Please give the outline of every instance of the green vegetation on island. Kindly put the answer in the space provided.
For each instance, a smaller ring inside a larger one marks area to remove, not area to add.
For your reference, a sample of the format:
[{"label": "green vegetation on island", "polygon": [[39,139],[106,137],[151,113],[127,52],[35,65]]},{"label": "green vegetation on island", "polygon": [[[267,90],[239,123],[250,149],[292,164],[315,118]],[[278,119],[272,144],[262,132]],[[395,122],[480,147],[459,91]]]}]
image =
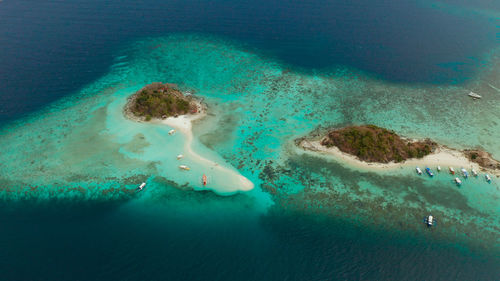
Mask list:
[{"label": "green vegetation on island", "polygon": [[153,118],[165,118],[173,116],[183,115],[189,113],[197,113],[198,108],[192,96],[185,96],[182,92],[177,89],[176,85],[165,83],[153,83],[144,87],[130,97],[125,110],[128,113],[132,113],[135,117],[144,118],[147,122]]},{"label": "green vegetation on island", "polygon": [[428,139],[421,141],[413,141],[402,138],[392,131],[373,125],[362,125],[360,126],[352,126],[330,131],[321,141],[321,145],[328,147],[334,146],[343,152],[356,156],[361,160],[371,162],[388,163],[392,161],[399,162],[412,158],[421,158],[433,152],[437,147],[438,144]]}]

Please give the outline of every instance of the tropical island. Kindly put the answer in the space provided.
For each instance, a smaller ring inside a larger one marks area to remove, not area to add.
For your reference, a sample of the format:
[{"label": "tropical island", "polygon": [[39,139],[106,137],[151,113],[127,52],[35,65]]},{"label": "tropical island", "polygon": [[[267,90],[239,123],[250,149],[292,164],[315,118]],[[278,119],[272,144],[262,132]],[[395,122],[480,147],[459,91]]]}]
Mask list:
[{"label": "tropical island", "polygon": [[142,121],[149,121],[152,119],[165,119],[169,117],[176,117],[180,115],[199,113],[201,104],[191,95],[184,95],[175,84],[155,82],[144,87],[131,96],[129,98],[126,106],[125,107],[125,114],[130,117],[138,118]]},{"label": "tropical island", "polygon": [[393,162],[401,162],[408,159],[415,158],[421,158],[433,152],[438,144],[428,139],[421,141],[414,141],[407,139],[403,139],[394,132],[374,125],[362,125],[360,126],[351,126],[331,131],[319,142],[324,146],[328,148],[335,146],[341,151],[349,154],[354,155],[363,161],[370,162],[386,163]]},{"label": "tropical island", "polygon": [[467,167],[473,166],[481,170],[487,171],[493,174],[500,175],[500,162],[492,158],[492,155],[479,149],[456,150],[437,143],[429,139],[418,140],[401,137],[393,131],[373,125],[359,125],[340,128],[330,129],[325,132],[313,132],[310,136],[299,138],[295,142],[298,146],[306,151],[330,156],[356,166],[367,168],[383,169],[400,167],[404,165],[435,165]]},{"label": "tropical island", "polygon": [[[184,181],[195,178],[199,179],[191,183],[194,190],[212,190],[218,194],[224,195],[253,189],[254,185],[251,181],[242,175],[229,164],[222,159],[207,158],[193,149],[193,142],[194,138],[192,129],[193,123],[201,121],[207,114],[207,106],[201,99],[189,93],[183,94],[175,84],[157,82],[145,86],[130,96],[123,110],[124,115],[130,120],[140,122],[149,122],[156,125],[166,125],[165,138],[173,138],[173,145],[168,149],[176,152],[168,159],[164,159],[176,169],[170,172],[171,177],[179,176]],[[175,142],[178,132],[182,137],[182,145]],[[202,184],[202,176],[206,173],[208,180],[206,184]],[[170,143],[165,139],[165,144]],[[188,170],[191,175],[187,175]]]}]

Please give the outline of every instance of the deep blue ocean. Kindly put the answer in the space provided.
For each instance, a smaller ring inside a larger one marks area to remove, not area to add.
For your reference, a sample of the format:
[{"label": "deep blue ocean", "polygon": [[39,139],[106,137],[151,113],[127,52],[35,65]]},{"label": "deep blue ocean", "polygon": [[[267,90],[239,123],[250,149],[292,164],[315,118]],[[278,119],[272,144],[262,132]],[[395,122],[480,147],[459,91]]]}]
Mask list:
[{"label": "deep blue ocean", "polygon": [[[461,84],[474,77],[485,63],[484,56],[500,44],[499,18],[475,16],[472,7],[500,14],[500,1],[443,1],[452,6],[432,6],[432,2],[403,0],[307,1],[278,0],[232,1],[177,0],[157,1],[95,1],[20,1],[0,0],[0,126],[13,122],[77,91],[108,72],[114,57],[122,46],[143,38],[180,33],[208,34],[237,41],[264,56],[275,59],[302,71],[319,71],[341,64],[388,81],[412,84]],[[208,212],[195,206],[191,212],[173,205],[131,207],[129,202],[51,200],[50,201],[0,202],[0,280],[359,280],[500,280],[500,258],[497,253],[487,253],[461,245],[434,241],[391,231],[371,230],[358,223],[275,208],[263,215],[246,214],[240,209],[211,208]]]}]

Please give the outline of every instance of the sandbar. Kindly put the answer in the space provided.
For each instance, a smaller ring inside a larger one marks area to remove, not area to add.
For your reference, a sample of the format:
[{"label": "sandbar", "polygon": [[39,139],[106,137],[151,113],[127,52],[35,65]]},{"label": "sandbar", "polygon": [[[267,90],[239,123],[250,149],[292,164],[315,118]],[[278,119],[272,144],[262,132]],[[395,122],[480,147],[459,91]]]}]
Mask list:
[{"label": "sandbar", "polygon": [[234,170],[224,166],[212,160],[205,158],[192,149],[193,139],[193,134],[192,130],[193,122],[200,120],[206,116],[206,107],[201,102],[196,101],[198,108],[198,113],[192,114],[181,115],[177,117],[171,117],[161,120],[155,120],[174,129],[183,134],[186,138],[184,145],[184,157],[188,157],[193,160],[205,166],[210,168],[213,177],[223,177],[222,180],[217,182],[216,186],[211,187],[210,182],[207,185],[206,189],[211,189],[215,191],[223,191],[224,193],[228,193],[240,191],[248,191],[253,189],[254,185],[251,181]]}]

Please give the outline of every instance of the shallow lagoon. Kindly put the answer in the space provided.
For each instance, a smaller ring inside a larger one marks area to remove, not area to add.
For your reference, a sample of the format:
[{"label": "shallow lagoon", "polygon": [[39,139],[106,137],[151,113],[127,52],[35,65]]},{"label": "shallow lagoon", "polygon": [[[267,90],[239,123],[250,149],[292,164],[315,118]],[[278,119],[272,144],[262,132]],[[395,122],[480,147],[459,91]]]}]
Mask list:
[{"label": "shallow lagoon", "polygon": [[[73,280],[78,279],[131,280],[199,280],[214,279],[247,280],[414,279],[497,280],[499,275],[498,226],[498,179],[488,186],[480,178],[465,181],[461,189],[454,186],[449,175],[440,174],[433,179],[416,176],[411,168],[385,173],[370,173],[346,167],[332,161],[302,155],[293,148],[293,139],[318,126],[371,122],[391,128],[406,136],[428,137],[457,148],[480,145],[498,156],[498,83],[498,18],[498,1],[323,1],[110,1],[0,1],[0,93],[0,187],[4,188],[0,199],[0,276],[7,280]],[[257,185],[252,191],[223,197],[208,191],[193,191],[191,185],[179,185],[186,174],[168,173],[172,160],[161,144],[178,144],[183,138],[168,138],[163,128],[123,122],[118,105],[129,92],[153,81],[175,81],[205,97],[211,111],[207,119],[195,127],[195,149],[250,178]],[[438,228],[427,229],[420,221],[430,210],[439,218]],[[182,35],[160,38],[178,32],[198,32],[242,41],[230,42],[217,37]],[[472,103],[464,94],[473,89],[485,96],[484,101]],[[145,192],[133,192],[138,182],[148,181]],[[38,109],[43,109],[10,125],[6,123]],[[331,67],[339,63],[350,67]]]},{"label": "shallow lagoon", "polygon": [[[108,199],[153,198],[171,188],[186,190],[186,196],[199,186],[199,173],[178,170],[176,156],[184,140],[182,134],[168,135],[169,128],[162,125],[142,124],[125,119],[121,111],[127,96],[148,83],[157,81],[178,83],[180,87],[204,98],[209,108],[209,116],[195,125],[195,150],[250,179],[257,187],[243,196],[251,198],[260,213],[274,203],[288,210],[313,211],[336,217],[355,218],[365,224],[407,231],[421,231],[420,219],[432,211],[443,225],[431,234],[447,241],[461,240],[490,246],[499,244],[500,206],[498,178],[488,185],[482,178],[466,180],[460,189],[453,185],[451,176],[442,173],[434,178],[417,177],[410,168],[386,173],[364,172],[316,157],[303,155],[294,148],[293,140],[320,126],[371,123],[389,128],[409,137],[427,137],[456,148],[481,146],[500,159],[499,118],[500,92],[490,86],[495,83],[497,56],[492,52],[489,65],[478,78],[463,86],[413,86],[384,82],[357,71],[341,68],[315,73],[303,72],[249,51],[233,42],[212,37],[193,35],[176,35],[139,41],[122,50],[108,74],[74,95],[3,129],[0,145],[6,150],[1,156],[0,167],[4,198],[79,198]],[[481,93],[485,99],[473,102],[466,95],[470,89]],[[149,183],[146,191],[139,195],[133,191],[142,180]],[[196,171],[207,171],[205,167],[186,159],[186,163]],[[213,176],[214,182],[227,180],[222,176]]]}]

